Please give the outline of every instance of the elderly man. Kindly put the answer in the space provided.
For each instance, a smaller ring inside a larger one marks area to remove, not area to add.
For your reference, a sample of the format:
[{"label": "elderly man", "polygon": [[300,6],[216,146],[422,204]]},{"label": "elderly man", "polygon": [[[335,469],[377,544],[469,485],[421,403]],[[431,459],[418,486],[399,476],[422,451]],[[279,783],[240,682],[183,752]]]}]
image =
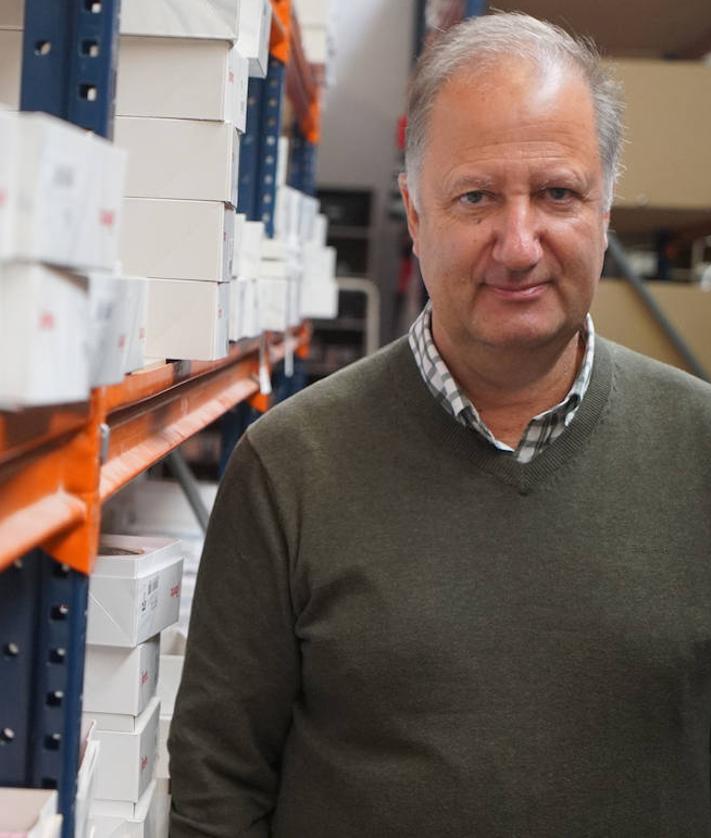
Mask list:
[{"label": "elderly man", "polygon": [[588,312],[602,264],[620,141],[618,93],[589,46],[544,23],[522,15],[495,15],[466,22],[443,36],[417,66],[410,97],[407,176],[401,181],[409,225],[431,301],[406,337],[273,410],[239,442],[221,488],[206,541],[183,680],[170,742],[174,794],[173,835],[250,836],[281,838],[401,838],[643,836],[710,836],[711,626],[711,387],[596,337]]}]

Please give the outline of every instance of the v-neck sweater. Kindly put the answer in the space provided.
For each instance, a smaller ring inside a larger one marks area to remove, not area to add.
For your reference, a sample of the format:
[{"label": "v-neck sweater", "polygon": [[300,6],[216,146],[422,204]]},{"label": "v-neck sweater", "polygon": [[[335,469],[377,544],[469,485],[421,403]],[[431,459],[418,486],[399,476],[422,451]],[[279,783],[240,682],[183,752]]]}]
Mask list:
[{"label": "v-neck sweater", "polygon": [[529,464],[519,463],[457,423],[431,396],[403,339],[278,406],[249,430],[234,453],[216,500],[200,568],[184,673],[170,739],[173,800],[172,835],[253,836],[279,838],[486,838],[711,837],[710,760],[711,694],[711,386],[599,339],[590,386],[574,420],[561,437]]}]

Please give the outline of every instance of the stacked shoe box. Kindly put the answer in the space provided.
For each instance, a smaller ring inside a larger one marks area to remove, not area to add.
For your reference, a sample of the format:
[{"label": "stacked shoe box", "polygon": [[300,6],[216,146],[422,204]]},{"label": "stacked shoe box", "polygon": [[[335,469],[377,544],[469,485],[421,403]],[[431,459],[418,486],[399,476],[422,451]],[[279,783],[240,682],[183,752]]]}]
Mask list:
[{"label": "stacked shoe box", "polygon": [[[25,224],[25,235],[34,235],[34,241],[54,267],[70,267],[82,277],[81,283],[88,289],[88,311],[84,300],[80,323],[66,324],[66,317],[56,318],[50,310],[42,315],[37,328],[30,327],[4,309],[16,329],[31,337],[33,349],[52,362],[42,366],[44,377],[39,387],[49,395],[41,397],[43,403],[73,400],[73,393],[65,391],[66,373],[84,376],[85,363],[74,366],[74,358],[88,356],[88,386],[93,387],[116,383],[128,372],[143,366],[143,335],[146,289],[139,283],[123,282],[118,267],[118,234],[125,167],[125,154],[113,148],[100,163],[86,146],[103,142],[62,122],[48,122],[46,117],[10,114],[19,108],[20,77],[23,30],[23,2],[16,0],[0,5],[0,100],[8,105],[4,113],[5,141],[2,146],[3,162],[18,179],[22,170],[33,175],[18,194],[27,207],[28,196],[36,209],[35,234],[30,234]],[[50,308],[54,309],[66,293],[55,277],[41,276],[35,270],[25,309],[25,317],[37,312],[37,296],[52,300]],[[32,159],[27,150],[38,145],[25,145],[28,131],[43,132],[41,151]],[[95,202],[87,197],[87,191],[101,184],[104,194],[98,216]],[[19,119],[21,135],[8,139],[8,120]],[[19,367],[14,372],[30,391],[34,377]],[[37,369],[32,351],[23,354],[25,364]],[[74,159],[68,159],[70,137],[79,148]],[[10,234],[10,221],[3,222],[5,242]],[[16,403],[33,404],[37,402],[29,395]],[[12,331],[3,329],[6,339],[16,341]],[[64,363],[65,351],[72,354],[72,364]],[[53,253],[48,253],[47,243],[54,241]],[[98,218],[100,225],[99,236],[93,223]],[[82,354],[77,348],[79,340],[85,344]],[[29,128],[33,121],[42,127]]]},{"label": "stacked shoe box", "polygon": [[62,831],[62,816],[57,814],[57,791],[48,790],[2,787],[0,791],[0,836],[14,838],[59,838]]},{"label": "stacked shoe box", "polygon": [[[245,131],[248,80],[252,57],[240,34],[249,30],[246,5],[235,0],[223,0],[190,5],[172,0],[128,0],[123,4],[117,87],[116,143],[129,151],[124,227],[120,253],[126,272],[149,278],[146,352],[151,358],[216,359],[225,355],[228,347],[229,296],[234,245],[240,135]],[[257,28],[261,44],[267,44],[268,22]]]},{"label": "stacked shoe box", "polygon": [[95,723],[95,738],[100,742],[94,797],[90,804],[90,817],[96,828],[97,838],[116,835],[138,838],[167,835],[166,804],[167,788],[157,783],[155,775],[159,729],[160,701],[156,694],[159,669],[160,633],[178,620],[183,560],[181,542],[172,539],[141,536],[103,535],[96,564],[90,582],[84,691],[84,718]]},{"label": "stacked shoe box", "polygon": [[104,295],[100,306],[94,284],[105,279],[110,286],[117,256],[125,155],[109,142],[43,113],[25,113],[4,109],[0,111],[0,311],[0,353],[13,361],[0,369],[0,407],[7,408],[86,401],[91,386],[103,383],[104,368],[92,365],[97,343],[105,342],[102,358],[116,366],[122,378],[127,340],[127,312],[119,324],[113,298]]},{"label": "stacked shoe box", "polygon": [[257,300],[259,274],[265,237],[263,221],[248,221],[245,215],[237,214],[236,222],[235,250],[233,264],[233,278],[230,291],[230,340],[235,341],[245,338],[253,338],[260,334]]},{"label": "stacked shoe box", "polygon": [[326,246],[327,236],[327,217],[318,213],[311,228],[304,231],[303,259],[304,275],[301,292],[301,301],[302,317],[309,318],[334,319],[338,313],[338,285],[335,278],[336,266],[336,248]]},{"label": "stacked shoe box", "polygon": [[303,46],[307,61],[313,65],[321,79],[332,85],[333,61],[335,50],[335,26],[338,4],[333,0],[294,0],[295,9],[299,19]]}]

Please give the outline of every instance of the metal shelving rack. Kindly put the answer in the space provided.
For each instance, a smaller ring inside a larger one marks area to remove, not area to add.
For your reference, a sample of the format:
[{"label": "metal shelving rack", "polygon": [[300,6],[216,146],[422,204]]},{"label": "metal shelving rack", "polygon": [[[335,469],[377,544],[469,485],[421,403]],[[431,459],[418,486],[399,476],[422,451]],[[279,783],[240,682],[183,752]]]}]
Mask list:
[{"label": "metal shelving rack", "polygon": [[[79,750],[88,578],[96,556],[102,503],[133,478],[236,405],[248,402],[261,412],[268,408],[268,398],[259,393],[259,364],[277,364],[285,355],[285,339],[267,334],[260,339],[233,344],[229,356],[217,362],[168,362],[128,375],[120,385],[93,390],[88,403],[0,414],[0,683],[0,785],[58,789],[64,836],[74,835],[73,813]],[[120,0],[25,0],[21,109],[44,111],[111,138]],[[282,95],[285,87],[306,139],[314,146],[318,138],[319,92],[303,55],[290,0],[274,0],[270,71],[250,114],[261,105],[260,119],[248,122],[252,140],[242,160],[240,187],[254,199],[252,212],[272,215],[275,185],[268,176],[278,137]],[[301,355],[307,352],[311,329],[306,323],[290,335]]]}]

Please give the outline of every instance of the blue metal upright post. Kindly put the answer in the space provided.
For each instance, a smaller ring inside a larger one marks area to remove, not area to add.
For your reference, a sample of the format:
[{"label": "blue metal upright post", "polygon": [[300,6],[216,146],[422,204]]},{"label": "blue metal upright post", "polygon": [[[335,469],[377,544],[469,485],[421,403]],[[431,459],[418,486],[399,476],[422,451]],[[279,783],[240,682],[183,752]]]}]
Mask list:
[{"label": "blue metal upright post", "polygon": [[316,185],[316,156],[317,146],[306,139],[296,125],[293,130],[290,154],[289,185],[306,194],[314,196]]},{"label": "blue metal upright post", "polygon": [[25,19],[20,106],[22,110],[43,111],[64,119],[105,137],[112,137],[119,10],[121,0],[25,0]]},{"label": "blue metal upright post", "polygon": [[259,159],[258,200],[258,218],[264,222],[267,237],[274,237],[274,214],[275,206],[278,142],[281,131],[281,115],[285,76],[285,68],[284,63],[270,56],[267,76],[264,85],[262,105],[262,122],[261,145]]},{"label": "blue metal upright post", "polygon": [[[57,788],[63,823],[62,838],[74,836],[74,810],[79,753],[89,577],[65,567],[37,550],[0,573],[0,744],[0,785]],[[21,110],[45,111],[107,138],[112,136],[120,0],[25,0],[21,95]]]}]

